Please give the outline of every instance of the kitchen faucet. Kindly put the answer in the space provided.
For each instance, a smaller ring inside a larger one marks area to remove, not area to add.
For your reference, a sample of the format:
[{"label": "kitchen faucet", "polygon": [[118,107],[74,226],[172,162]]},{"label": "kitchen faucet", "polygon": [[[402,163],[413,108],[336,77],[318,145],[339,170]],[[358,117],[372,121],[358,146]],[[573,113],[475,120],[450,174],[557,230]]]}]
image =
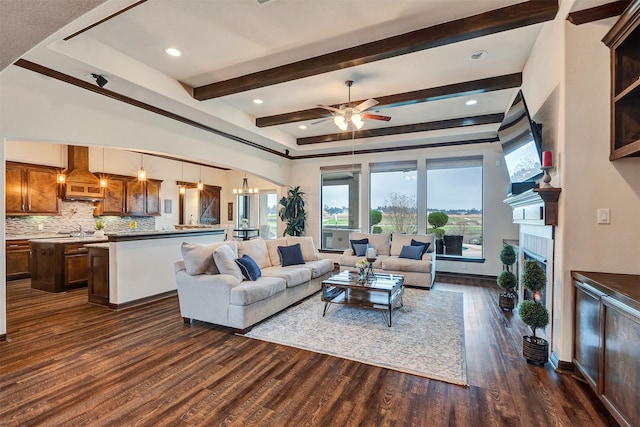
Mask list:
[{"label": "kitchen faucet", "polygon": [[85,237],[85,233],[81,224],[77,226],[77,228],[79,232],[79,237],[82,239],[86,238]]}]

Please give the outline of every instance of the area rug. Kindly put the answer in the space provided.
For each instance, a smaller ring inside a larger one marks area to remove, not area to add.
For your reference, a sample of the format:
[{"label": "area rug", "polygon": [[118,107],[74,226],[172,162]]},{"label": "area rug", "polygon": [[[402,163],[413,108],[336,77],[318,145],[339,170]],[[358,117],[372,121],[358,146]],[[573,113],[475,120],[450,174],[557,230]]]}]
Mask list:
[{"label": "area rug", "polygon": [[317,294],[297,305],[293,306],[257,325],[244,336],[304,349],[459,385],[467,385],[464,339],[463,294],[456,292],[406,288],[403,298],[403,307],[394,310],[392,327],[388,327],[383,317],[383,311],[334,304],[329,307],[326,317],[322,317],[324,303]]}]

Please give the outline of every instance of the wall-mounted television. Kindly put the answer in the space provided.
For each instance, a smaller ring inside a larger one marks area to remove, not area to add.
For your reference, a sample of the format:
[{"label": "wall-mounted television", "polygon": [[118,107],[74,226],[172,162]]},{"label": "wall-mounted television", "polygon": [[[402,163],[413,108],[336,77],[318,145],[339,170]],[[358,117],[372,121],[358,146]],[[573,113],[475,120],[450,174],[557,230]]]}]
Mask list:
[{"label": "wall-mounted television", "polygon": [[[533,188],[536,180],[542,176],[541,163],[541,125],[535,123],[531,120],[521,89],[506,113],[498,132],[498,136],[500,140],[504,154],[504,160],[512,186],[517,183],[532,183],[529,187]],[[519,188],[527,188],[526,184]]]}]

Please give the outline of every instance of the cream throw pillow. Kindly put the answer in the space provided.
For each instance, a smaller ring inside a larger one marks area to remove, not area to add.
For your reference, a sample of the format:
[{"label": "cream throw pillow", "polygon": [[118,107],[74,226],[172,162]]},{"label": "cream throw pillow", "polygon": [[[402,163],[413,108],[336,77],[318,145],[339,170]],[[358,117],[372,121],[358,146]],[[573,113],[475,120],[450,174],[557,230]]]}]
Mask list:
[{"label": "cream throw pillow", "polygon": [[241,271],[235,261],[237,254],[234,254],[233,250],[227,245],[218,247],[214,250],[213,254],[213,258],[217,267],[221,274],[228,274],[233,276],[240,281],[244,279]]},{"label": "cream throw pillow", "polygon": [[272,266],[268,252],[265,240],[258,238],[254,239],[240,242],[238,246],[238,257],[242,257],[244,255],[248,255],[253,259],[260,269],[266,268]]},{"label": "cream throw pillow", "polygon": [[278,250],[278,246],[288,246],[286,238],[283,237],[281,238],[266,240],[266,244],[271,265],[273,266],[277,266],[281,265],[280,256]]},{"label": "cream throw pillow", "polygon": [[237,249],[236,242],[219,242],[207,245],[193,243],[183,242],[181,246],[181,251],[183,259],[184,259],[186,272],[191,275],[210,274],[219,274],[219,271],[213,259],[213,253],[215,249],[223,245],[229,245],[237,257]]},{"label": "cream throw pillow", "polygon": [[287,246],[295,245],[299,243],[301,248],[302,255],[305,262],[317,261],[317,252],[315,247],[314,242],[312,237],[288,236],[286,238]]},{"label": "cream throw pillow", "polygon": [[401,234],[393,233],[392,238],[390,254],[392,256],[399,256],[402,250],[402,246],[410,246],[412,239],[418,242],[430,243],[429,247],[426,252],[433,252],[434,248],[434,234]]}]

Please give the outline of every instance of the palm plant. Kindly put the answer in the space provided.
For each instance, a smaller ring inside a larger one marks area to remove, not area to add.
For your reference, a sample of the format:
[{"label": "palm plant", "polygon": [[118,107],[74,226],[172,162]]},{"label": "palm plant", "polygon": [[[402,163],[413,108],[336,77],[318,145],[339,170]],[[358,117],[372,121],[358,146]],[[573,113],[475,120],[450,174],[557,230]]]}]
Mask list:
[{"label": "palm plant", "polygon": [[281,207],[278,213],[280,219],[286,224],[283,236],[289,235],[292,236],[300,236],[304,234],[306,215],[304,208],[305,204],[304,197],[307,194],[300,190],[300,186],[290,187],[288,191],[287,196],[283,196],[279,203]]}]

